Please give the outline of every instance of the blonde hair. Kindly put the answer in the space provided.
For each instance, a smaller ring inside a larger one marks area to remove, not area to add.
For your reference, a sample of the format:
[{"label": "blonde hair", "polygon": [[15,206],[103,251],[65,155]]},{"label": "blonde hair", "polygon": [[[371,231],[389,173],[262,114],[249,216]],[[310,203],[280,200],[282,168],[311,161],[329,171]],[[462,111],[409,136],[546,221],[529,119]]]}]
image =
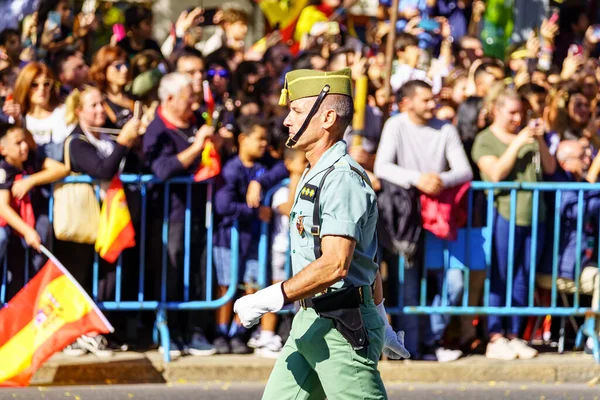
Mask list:
[{"label": "blonde hair", "polygon": [[81,108],[83,104],[82,99],[84,96],[94,91],[100,91],[97,87],[86,85],[82,91],[77,89],[73,90],[71,94],[67,98],[65,102],[66,107],[65,120],[68,125],[76,124],[79,123],[79,119],[77,115],[77,110]]}]

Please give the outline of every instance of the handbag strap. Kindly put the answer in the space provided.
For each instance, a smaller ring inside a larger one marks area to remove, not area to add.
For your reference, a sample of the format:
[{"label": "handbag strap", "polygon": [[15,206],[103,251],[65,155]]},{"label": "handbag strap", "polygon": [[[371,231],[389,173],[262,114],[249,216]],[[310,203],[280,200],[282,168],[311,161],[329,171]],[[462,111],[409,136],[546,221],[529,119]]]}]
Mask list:
[{"label": "handbag strap", "polygon": [[86,138],[84,134],[71,134],[73,135],[69,135],[65,141],[64,148],[64,159],[65,163],[64,163],[67,169],[70,173],[72,175],[76,174],[77,173],[73,173],[71,167],[72,167],[71,162],[70,145],[73,139],[80,139],[86,142],[90,143],[88,139]]}]

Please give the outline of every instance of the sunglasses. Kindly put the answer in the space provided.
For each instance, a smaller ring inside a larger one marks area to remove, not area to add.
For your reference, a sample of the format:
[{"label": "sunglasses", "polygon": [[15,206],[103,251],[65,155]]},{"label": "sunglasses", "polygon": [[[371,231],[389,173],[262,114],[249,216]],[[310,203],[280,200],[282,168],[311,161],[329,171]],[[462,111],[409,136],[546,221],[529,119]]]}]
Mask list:
[{"label": "sunglasses", "polygon": [[208,77],[212,78],[216,76],[217,75],[222,78],[226,78],[230,75],[229,74],[226,70],[219,70],[219,71],[212,69],[211,69],[207,71],[207,73]]},{"label": "sunglasses", "polygon": [[33,82],[31,84],[31,89],[36,89],[41,85],[45,89],[49,88],[52,84],[54,82],[50,81],[44,81],[43,83]]},{"label": "sunglasses", "polygon": [[112,64],[112,66],[116,69],[120,71],[123,67],[128,68],[129,68],[129,65],[127,63],[122,62],[115,64]]}]

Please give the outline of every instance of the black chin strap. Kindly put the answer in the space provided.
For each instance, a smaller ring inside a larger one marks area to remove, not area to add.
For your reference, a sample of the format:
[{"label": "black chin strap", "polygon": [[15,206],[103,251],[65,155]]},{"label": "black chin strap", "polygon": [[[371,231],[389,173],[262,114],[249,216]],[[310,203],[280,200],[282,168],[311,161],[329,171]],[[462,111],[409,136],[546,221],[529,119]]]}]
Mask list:
[{"label": "black chin strap", "polygon": [[328,93],[330,89],[330,85],[325,85],[316,100],[307,117],[303,123],[301,127],[295,135],[287,140],[286,145],[289,149],[296,145],[298,141],[308,126],[310,122],[316,113],[319,109],[325,97]]}]

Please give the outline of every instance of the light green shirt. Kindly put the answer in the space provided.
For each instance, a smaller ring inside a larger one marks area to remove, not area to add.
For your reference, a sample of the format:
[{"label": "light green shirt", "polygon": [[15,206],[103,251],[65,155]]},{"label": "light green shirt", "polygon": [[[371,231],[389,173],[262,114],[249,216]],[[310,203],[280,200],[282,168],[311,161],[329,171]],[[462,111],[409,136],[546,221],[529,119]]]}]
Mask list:
[{"label": "light green shirt", "polygon": [[[345,141],[339,141],[324,153],[315,166],[305,171],[297,187],[294,204],[290,214],[290,228],[292,267],[294,276],[315,260],[314,247],[314,239],[312,235],[314,202],[317,193],[320,189],[320,237],[329,235],[349,237],[357,241],[347,277],[333,286],[338,288],[352,283],[356,286],[371,285],[374,281],[378,266],[374,261],[377,249],[376,223],[378,218],[376,195],[369,183],[364,180],[369,179],[361,166],[354,161],[347,153]],[[322,188],[318,188],[327,169],[334,164],[335,168],[326,178]],[[362,173],[364,178],[351,169],[351,165]]]}]

